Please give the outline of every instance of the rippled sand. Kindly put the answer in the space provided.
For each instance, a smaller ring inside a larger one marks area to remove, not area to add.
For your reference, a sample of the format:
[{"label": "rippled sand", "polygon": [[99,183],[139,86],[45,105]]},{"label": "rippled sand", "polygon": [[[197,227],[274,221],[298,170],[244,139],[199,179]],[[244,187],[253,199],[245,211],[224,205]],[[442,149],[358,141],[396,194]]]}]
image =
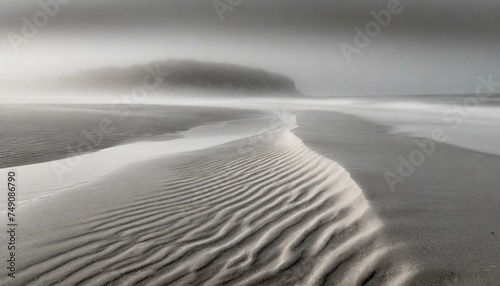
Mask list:
[{"label": "rippled sand", "polygon": [[383,236],[383,223],[374,213],[360,189],[342,167],[310,150],[289,130],[272,133],[270,141],[245,154],[237,150],[242,141],[232,142],[209,150],[164,157],[131,165],[90,183],[53,195],[50,200],[40,201],[23,210],[20,220],[24,222],[26,231],[20,239],[22,252],[20,271],[15,281],[19,285],[191,285],[223,285],[403,285],[413,274],[411,263],[404,255],[400,247],[386,242]]},{"label": "rippled sand", "polygon": [[[201,109],[191,109],[191,128],[176,134],[179,138],[147,137],[150,132],[146,127],[138,136],[132,131],[117,136],[135,138],[133,143],[105,148],[82,156],[83,163],[61,182],[55,179],[50,164],[56,161],[18,166],[19,198],[25,201],[15,212],[19,223],[16,280],[0,276],[0,285],[491,285],[497,278],[497,211],[496,203],[500,157],[437,142],[435,154],[427,158],[424,165],[391,192],[382,174],[397,167],[398,156],[413,151],[415,138],[393,134],[390,127],[329,111],[298,111],[277,120],[282,124],[269,129],[276,116],[263,110],[241,114],[239,110],[225,111],[212,117]],[[58,145],[42,144],[48,158],[59,159]],[[60,144],[77,141],[75,134],[65,129],[67,133],[56,139]],[[139,119],[155,123],[166,109],[160,109]],[[36,151],[37,142],[23,135],[28,152]],[[35,123],[27,129],[43,133]],[[7,257],[6,248],[0,248],[1,257]],[[1,231],[0,240],[5,241],[6,231]],[[4,208],[6,197],[2,197],[0,210]],[[201,124],[205,116],[211,124]]]}]

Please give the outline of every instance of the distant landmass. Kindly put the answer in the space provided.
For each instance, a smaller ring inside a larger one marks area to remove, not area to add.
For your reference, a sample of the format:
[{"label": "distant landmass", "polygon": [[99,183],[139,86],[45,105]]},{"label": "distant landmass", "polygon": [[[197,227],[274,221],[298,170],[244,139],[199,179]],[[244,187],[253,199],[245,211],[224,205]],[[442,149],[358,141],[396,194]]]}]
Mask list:
[{"label": "distant landmass", "polygon": [[155,89],[167,90],[191,89],[211,91],[237,91],[241,93],[278,93],[294,95],[302,95],[296,88],[295,82],[287,77],[282,75],[268,72],[261,69],[252,68],[231,64],[203,62],[188,60],[169,59],[169,60],[156,61],[143,65],[136,65],[123,68],[111,67],[81,71],[75,74],[63,76],[58,80],[58,86],[80,90],[97,89],[133,88],[137,86],[146,85],[150,86],[155,85]]}]

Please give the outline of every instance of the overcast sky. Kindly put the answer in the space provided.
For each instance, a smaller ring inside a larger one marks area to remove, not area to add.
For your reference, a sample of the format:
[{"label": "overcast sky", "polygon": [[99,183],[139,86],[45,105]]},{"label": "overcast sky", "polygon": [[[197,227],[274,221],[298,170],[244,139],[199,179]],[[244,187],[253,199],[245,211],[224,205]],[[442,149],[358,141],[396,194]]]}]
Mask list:
[{"label": "overcast sky", "polygon": [[393,13],[387,27],[381,27],[380,33],[372,37],[366,47],[359,48],[349,64],[340,46],[343,42],[354,47],[355,27],[365,30],[365,25],[374,19],[370,11],[388,10],[389,0],[381,1],[245,0],[217,0],[221,10],[224,2],[236,4],[223,14],[223,21],[215,9],[213,0],[140,1],[122,0],[58,0],[70,3],[58,5],[58,11],[33,35],[25,35],[22,30],[24,16],[32,23],[36,14],[43,23],[42,9],[37,1],[5,1],[0,1],[0,79],[26,79],[42,76],[54,76],[87,68],[94,68],[112,65],[123,66],[170,58],[188,58],[246,65],[284,74],[295,80],[299,89],[310,95],[362,95],[472,93],[477,85],[477,76],[492,74],[500,80],[500,1],[496,0],[401,0],[398,14]]}]

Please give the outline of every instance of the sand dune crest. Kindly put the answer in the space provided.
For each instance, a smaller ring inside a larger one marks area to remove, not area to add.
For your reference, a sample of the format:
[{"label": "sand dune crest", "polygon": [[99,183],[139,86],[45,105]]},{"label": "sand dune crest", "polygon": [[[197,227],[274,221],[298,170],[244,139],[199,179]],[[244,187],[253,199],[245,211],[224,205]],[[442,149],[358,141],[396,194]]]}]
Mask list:
[{"label": "sand dune crest", "polygon": [[[168,285],[402,285],[411,274],[395,247],[386,244],[381,235],[382,223],[371,210],[370,206],[360,189],[341,166],[311,151],[290,130],[274,130],[272,143],[257,147],[252,154],[242,154],[234,148],[236,143],[218,148],[208,156],[167,157],[153,160],[123,169],[100,180],[95,186],[110,185],[109,189],[94,190],[103,208],[88,210],[69,207],[81,220],[77,227],[69,225],[56,236],[41,234],[36,241],[27,241],[23,249],[41,248],[30,261],[26,261],[16,281],[25,285]],[[92,200],[92,185],[84,190],[75,190],[58,196],[69,198],[89,191],[87,200]],[[138,177],[148,183],[141,185],[133,180]],[[120,205],[109,203],[119,197]]]}]

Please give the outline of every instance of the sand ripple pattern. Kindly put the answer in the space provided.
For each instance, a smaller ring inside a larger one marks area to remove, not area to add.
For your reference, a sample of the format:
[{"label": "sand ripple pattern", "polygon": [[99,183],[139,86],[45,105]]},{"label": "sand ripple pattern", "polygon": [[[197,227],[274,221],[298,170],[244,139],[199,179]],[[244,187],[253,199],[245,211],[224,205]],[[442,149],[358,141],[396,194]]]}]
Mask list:
[{"label": "sand ripple pattern", "polygon": [[[272,143],[257,148],[251,153],[242,155],[234,146],[220,148],[209,156],[198,156],[171,164],[160,178],[153,178],[148,188],[129,196],[129,201],[100,212],[89,214],[72,235],[41,245],[46,255],[35,257],[21,270],[19,283],[31,285],[404,285],[411,276],[411,272],[400,255],[398,246],[387,244],[382,236],[383,224],[372,211],[368,202],[357,185],[342,167],[310,150],[289,130],[274,138]],[[122,171],[121,180],[126,181],[133,174]]]}]

